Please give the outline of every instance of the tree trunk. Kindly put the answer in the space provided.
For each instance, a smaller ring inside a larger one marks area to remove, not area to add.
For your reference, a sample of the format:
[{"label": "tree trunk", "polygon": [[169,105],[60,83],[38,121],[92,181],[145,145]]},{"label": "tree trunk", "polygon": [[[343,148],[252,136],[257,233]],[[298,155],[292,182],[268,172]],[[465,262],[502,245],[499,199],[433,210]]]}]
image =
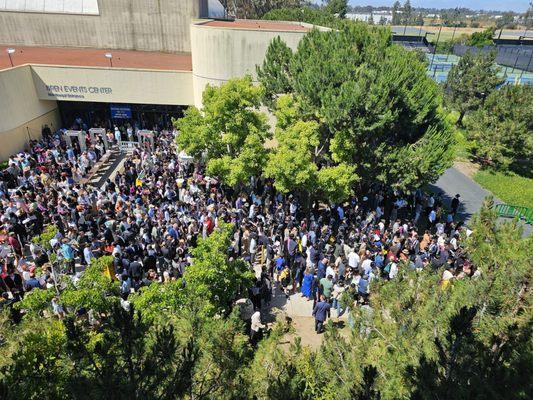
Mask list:
[{"label": "tree trunk", "polygon": [[465,115],[465,111],[461,111],[458,119],[456,123],[456,126],[459,127],[463,127],[463,119]]}]

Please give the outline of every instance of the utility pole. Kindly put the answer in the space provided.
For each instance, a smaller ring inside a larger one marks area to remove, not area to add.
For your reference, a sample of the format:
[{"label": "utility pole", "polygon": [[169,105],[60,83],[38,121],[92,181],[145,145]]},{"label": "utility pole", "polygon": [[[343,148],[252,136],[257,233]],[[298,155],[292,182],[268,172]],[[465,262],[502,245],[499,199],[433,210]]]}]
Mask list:
[{"label": "utility pole", "polygon": [[[442,25],[441,25],[438,32],[437,39],[433,53],[432,58],[430,65],[430,71],[432,67],[433,67],[435,55],[438,45],[442,28]],[[433,78],[435,77],[436,73],[436,69],[434,69],[433,72]]]}]

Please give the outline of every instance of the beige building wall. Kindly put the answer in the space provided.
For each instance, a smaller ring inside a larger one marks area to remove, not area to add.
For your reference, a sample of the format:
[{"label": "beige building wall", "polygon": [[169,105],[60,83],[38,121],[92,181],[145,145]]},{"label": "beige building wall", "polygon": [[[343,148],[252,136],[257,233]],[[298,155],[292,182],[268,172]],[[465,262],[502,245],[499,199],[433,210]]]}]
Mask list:
[{"label": "beige building wall", "polygon": [[192,19],[198,18],[206,12],[206,0],[98,0],[99,15],[79,15],[0,11],[0,44],[9,45],[76,47],[173,52],[190,52],[190,24]]},{"label": "beige building wall", "polygon": [[54,110],[27,122],[17,128],[2,132],[0,132],[0,161],[7,160],[12,155],[23,150],[27,150],[27,145],[29,140],[40,139],[44,125],[48,125],[53,130],[59,128],[61,125],[59,112],[58,108]]},{"label": "beige building wall", "polygon": [[35,88],[30,65],[0,71],[0,159],[5,160],[11,155],[25,148],[29,138],[35,139],[41,137],[41,130],[44,124],[58,128],[60,124],[56,100],[39,100]]},{"label": "beige building wall", "polygon": [[40,139],[42,127],[46,124],[54,129],[62,127],[56,100],[119,103],[186,105],[194,105],[194,95],[191,71],[174,71],[97,68],[84,67],[27,65],[0,71],[0,160],[5,160],[11,155],[25,148],[29,139]]},{"label": "beige building wall", "polygon": [[121,68],[80,67],[66,66],[42,66],[32,65],[32,70],[35,87],[38,98],[42,100],[86,101],[91,102],[184,105],[194,104],[192,72],[188,71],[175,71],[145,70]]},{"label": "beige building wall", "polygon": [[267,49],[272,39],[279,36],[294,50],[307,31],[281,31],[277,30],[233,28],[208,26],[199,22],[191,24],[191,42],[195,106],[200,106],[204,88],[207,84],[219,85],[234,77],[241,77],[250,73],[255,81],[256,75],[256,65],[263,63]]}]

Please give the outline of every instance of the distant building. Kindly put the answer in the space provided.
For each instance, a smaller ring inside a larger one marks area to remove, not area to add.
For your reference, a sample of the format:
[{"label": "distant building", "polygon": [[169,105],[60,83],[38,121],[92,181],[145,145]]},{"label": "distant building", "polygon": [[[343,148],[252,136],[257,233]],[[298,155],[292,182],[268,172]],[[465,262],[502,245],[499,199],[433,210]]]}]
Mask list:
[{"label": "distant building", "polygon": [[373,13],[349,13],[345,15],[349,19],[362,21],[367,22],[371,21],[375,24],[379,24],[381,20],[388,24],[392,24],[392,14],[388,12],[381,12],[377,11]]}]

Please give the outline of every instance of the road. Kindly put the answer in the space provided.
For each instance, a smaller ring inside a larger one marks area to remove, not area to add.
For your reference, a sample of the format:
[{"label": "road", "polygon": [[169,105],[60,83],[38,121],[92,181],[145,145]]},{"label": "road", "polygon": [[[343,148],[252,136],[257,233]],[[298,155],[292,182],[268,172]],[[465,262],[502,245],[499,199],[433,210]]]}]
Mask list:
[{"label": "road", "polygon": [[[443,174],[436,183],[429,187],[434,191],[444,193],[444,202],[448,205],[456,194],[460,194],[461,205],[459,209],[459,217],[463,219],[468,223],[473,215],[481,208],[484,199],[488,196],[492,194],[474,181],[462,173],[453,166]],[[533,231],[533,226],[524,224],[524,236],[529,236]],[[493,196],[496,204],[504,202]],[[502,220],[509,220],[504,218],[499,218]]]}]

